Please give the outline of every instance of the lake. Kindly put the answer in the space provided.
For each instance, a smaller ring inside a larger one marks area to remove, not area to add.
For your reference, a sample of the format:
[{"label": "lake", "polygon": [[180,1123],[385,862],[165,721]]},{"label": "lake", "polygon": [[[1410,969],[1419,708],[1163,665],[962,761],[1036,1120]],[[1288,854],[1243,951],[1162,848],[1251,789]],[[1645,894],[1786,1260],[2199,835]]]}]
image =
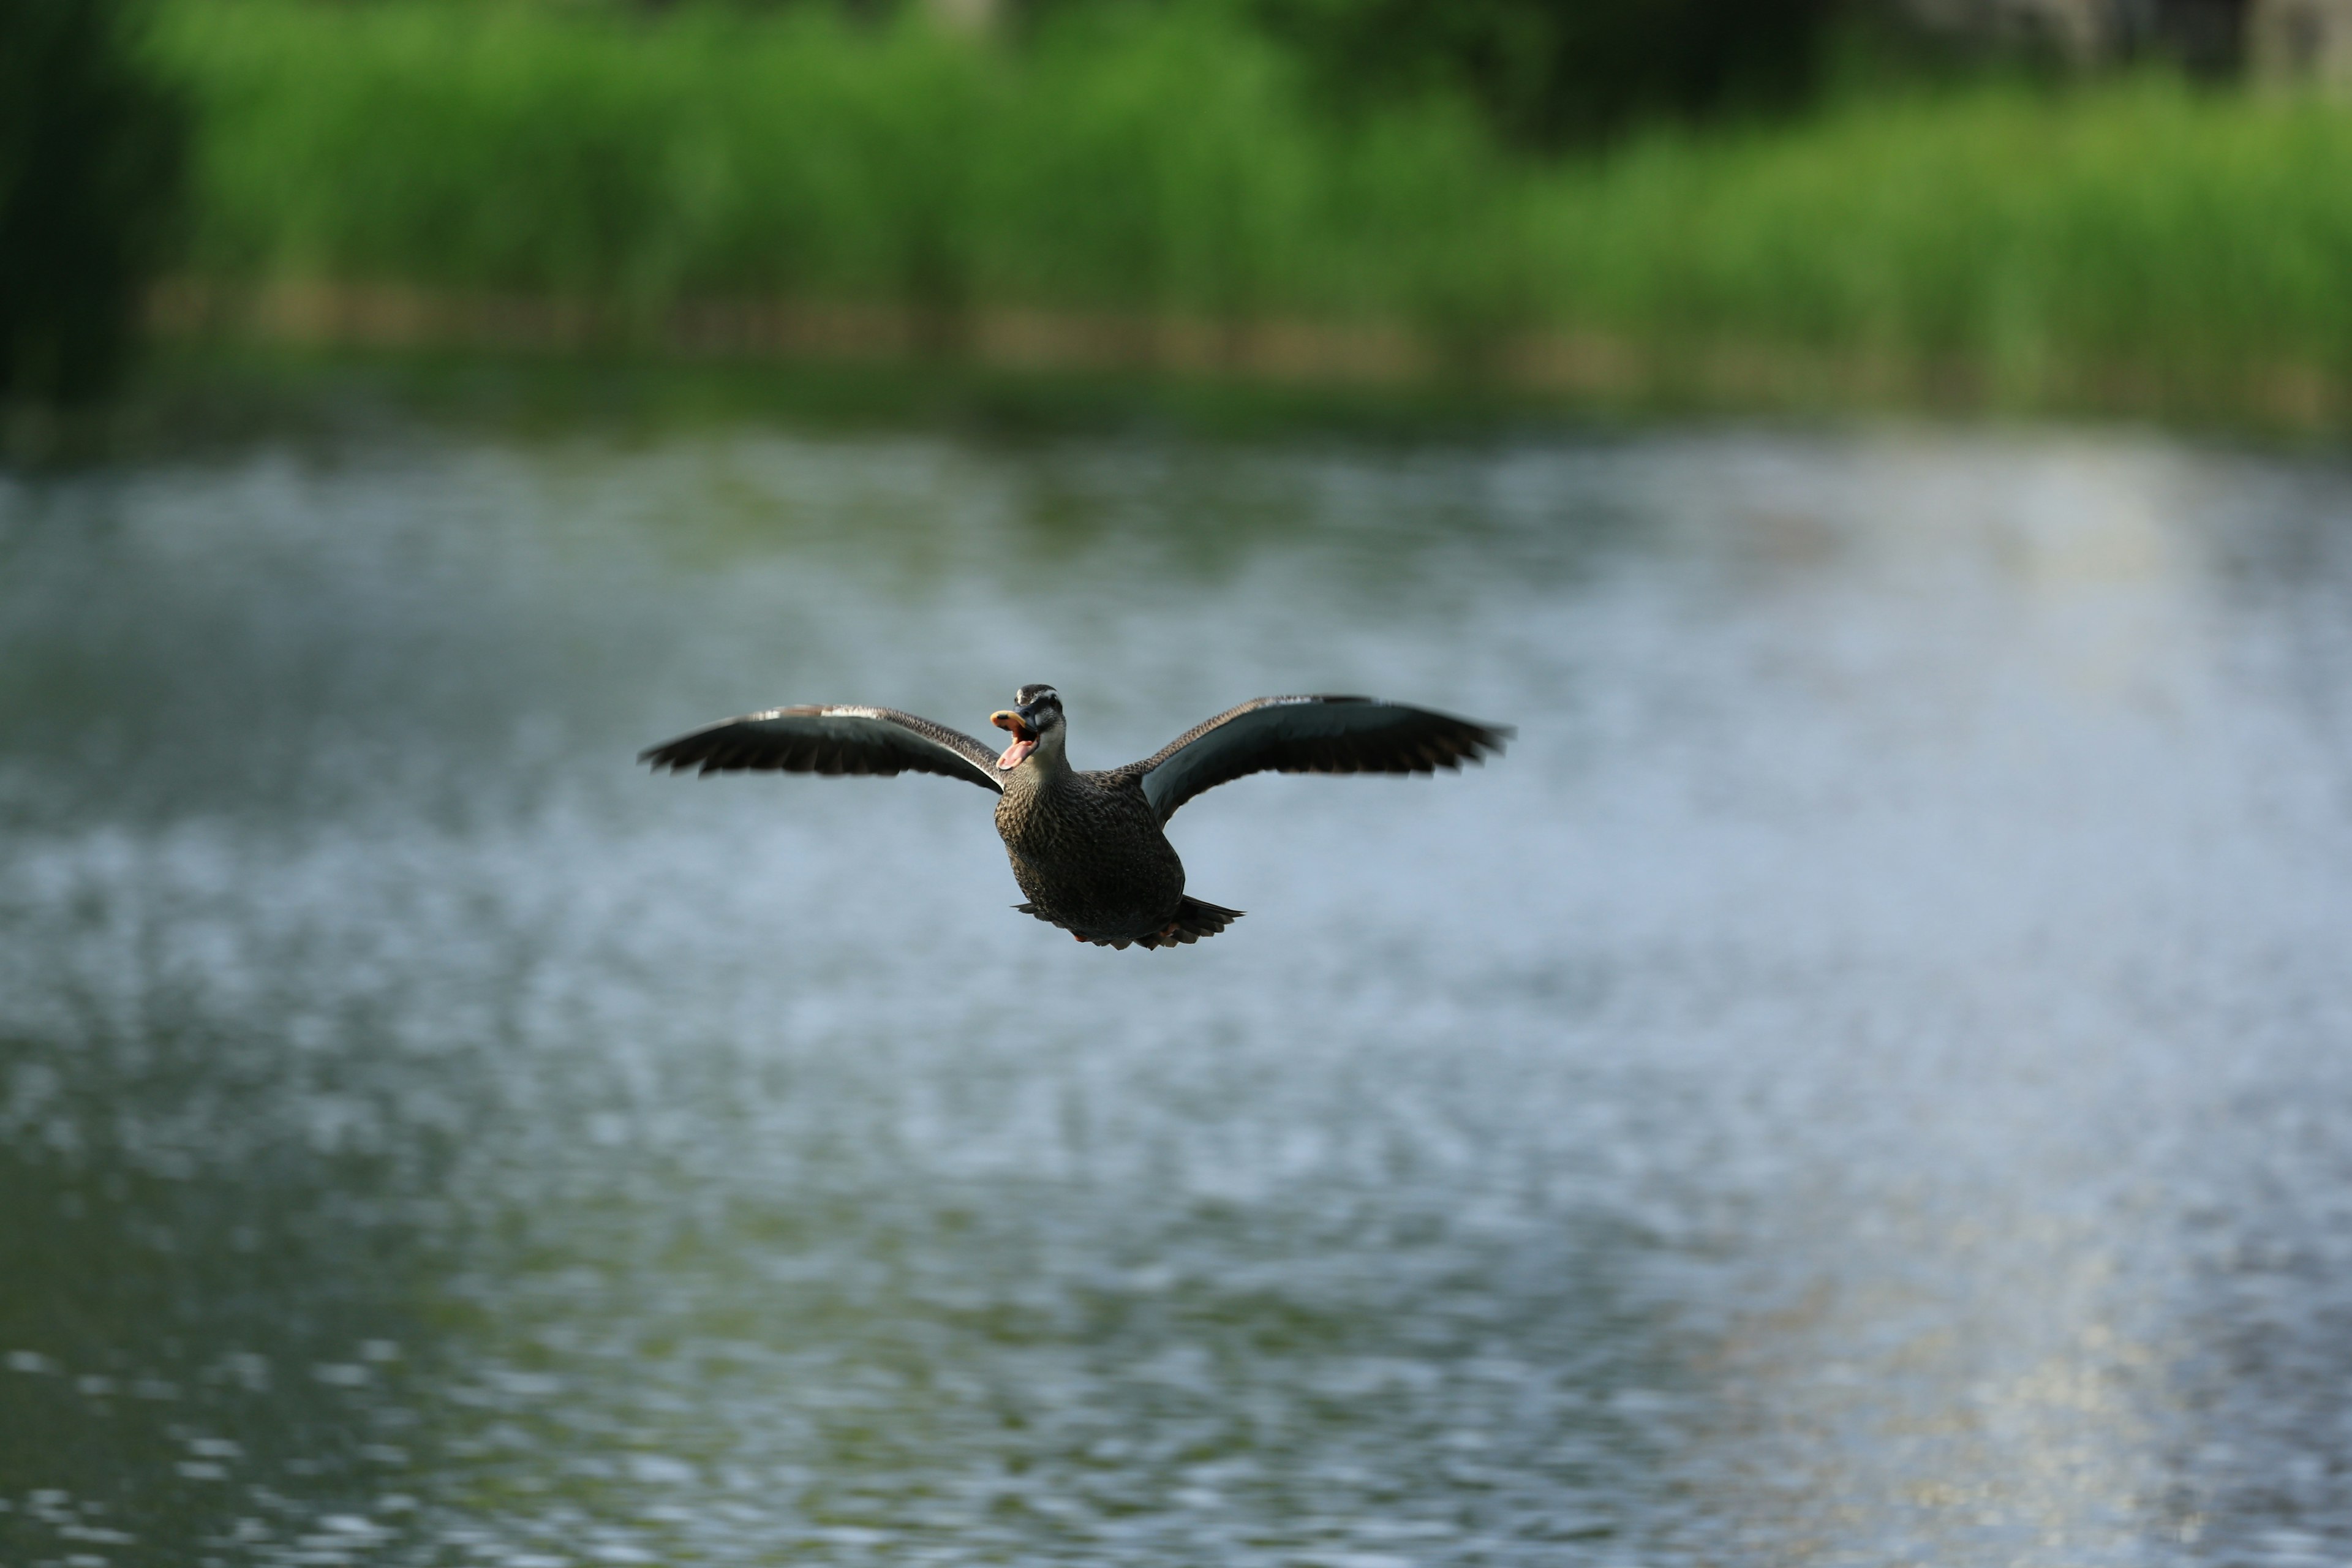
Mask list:
[{"label": "lake", "polygon": [[[0,485],[0,1552],[9,1563],[1490,1565],[2315,1563],[2352,1553],[2352,468],[2121,435],[1709,430],[1444,446],[795,435],[751,426],[636,435],[419,430],[242,444]],[[1171,826],[1195,895],[1249,914],[1197,948],[1097,951],[1023,916],[982,792],[942,779],[656,778],[634,752],[705,721],[786,701],[881,702],[974,731],[1026,681],[1059,687],[1080,766],[1128,762],[1231,702],[1268,691],[1367,691],[1519,727],[1507,757],[1435,780],[1255,777],[1203,796]]]}]

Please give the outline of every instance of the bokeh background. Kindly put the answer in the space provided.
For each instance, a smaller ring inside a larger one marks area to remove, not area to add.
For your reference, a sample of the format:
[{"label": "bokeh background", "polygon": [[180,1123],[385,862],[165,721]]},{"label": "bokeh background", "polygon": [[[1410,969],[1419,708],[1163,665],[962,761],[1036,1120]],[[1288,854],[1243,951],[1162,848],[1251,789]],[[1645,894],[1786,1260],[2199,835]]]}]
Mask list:
[{"label": "bokeh background", "polygon": [[[2352,1557],[2352,11],[2333,0],[0,0],[0,1565],[1034,1564],[1349,1568],[2332,1564]],[[1173,825],[1194,892],[1249,916],[1197,948],[1108,954],[1022,918],[979,792],[942,780],[656,779],[635,750],[722,714],[792,700],[885,701],[976,731],[1017,684],[1060,688],[1081,763],[1115,764],[1253,693],[1368,690],[1518,726],[1506,758],[1438,780],[1255,778],[1212,793]]]},{"label": "bokeh background", "polygon": [[136,320],[173,340],[375,346],[631,347],[762,360],[940,360],[1015,370],[1184,372],[1332,385],[1440,384],[1580,401],[1730,407],[1902,406],[2162,416],[2301,430],[2336,427],[2352,348],[2341,194],[2352,158],[2336,87],[2352,77],[2352,15],[2330,0],[740,0],[740,4],[341,5],[179,0],[13,0],[8,15],[0,387],[68,398],[102,388]]}]

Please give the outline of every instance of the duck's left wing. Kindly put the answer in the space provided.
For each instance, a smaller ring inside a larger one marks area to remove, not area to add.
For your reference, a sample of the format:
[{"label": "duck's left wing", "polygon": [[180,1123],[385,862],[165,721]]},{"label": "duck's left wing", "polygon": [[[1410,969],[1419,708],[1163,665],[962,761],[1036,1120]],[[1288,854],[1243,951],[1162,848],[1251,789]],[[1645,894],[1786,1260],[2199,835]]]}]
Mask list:
[{"label": "duck's left wing", "polygon": [[638,760],[672,772],[773,771],[825,774],[893,775],[909,770],[964,780],[1001,793],[1003,785],[994,764],[995,752],[974,738],[912,714],[886,708],[849,705],[812,705],[774,709],[710,724],[641,752]]},{"label": "duck's left wing", "polygon": [[1141,786],[1163,824],[1189,799],[1221,784],[1255,772],[1427,773],[1499,753],[1514,731],[1510,727],[1483,724],[1424,709],[1359,696],[1304,695],[1258,698],[1213,717],[1180,737],[1157,754],[1122,772],[1140,775]]}]

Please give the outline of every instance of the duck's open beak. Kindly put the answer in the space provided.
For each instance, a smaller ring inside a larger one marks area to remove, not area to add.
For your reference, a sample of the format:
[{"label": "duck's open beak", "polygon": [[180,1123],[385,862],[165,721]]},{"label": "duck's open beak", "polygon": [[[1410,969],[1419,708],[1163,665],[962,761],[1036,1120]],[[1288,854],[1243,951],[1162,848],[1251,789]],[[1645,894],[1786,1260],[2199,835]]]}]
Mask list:
[{"label": "duck's open beak", "polygon": [[1009,771],[1016,766],[1035,750],[1038,742],[1037,732],[1018,711],[1007,710],[992,714],[991,724],[1012,732],[1014,738],[997,761],[996,767],[1001,771]]}]

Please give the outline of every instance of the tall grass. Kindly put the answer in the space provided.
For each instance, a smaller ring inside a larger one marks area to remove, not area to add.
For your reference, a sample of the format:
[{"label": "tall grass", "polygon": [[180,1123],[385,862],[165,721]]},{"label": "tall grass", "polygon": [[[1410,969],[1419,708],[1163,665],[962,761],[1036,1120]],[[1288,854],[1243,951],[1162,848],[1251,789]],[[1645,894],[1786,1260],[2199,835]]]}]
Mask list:
[{"label": "tall grass", "polygon": [[1425,220],[1496,165],[1465,116],[1430,113],[1355,142],[1316,124],[1279,54],[1245,33],[1201,15],[1068,26],[1016,57],[908,24],[870,31],[816,6],[762,18],[711,10],[657,18],[405,2],[317,8],[267,0],[203,0],[178,7],[164,47],[205,108],[196,266],[210,276],[391,279],[456,287],[572,291],[650,304],[700,295],[776,293],[955,309],[974,300],[1246,314],[1273,310],[1383,313],[1398,308],[1440,249]]},{"label": "tall grass", "polygon": [[1281,49],[1212,7],[1082,11],[1021,46],[976,44],[908,24],[865,28],[815,6],[761,16],[691,9],[656,16],[396,0],[327,7],[280,0],[177,0],[158,47],[203,109],[194,269],[215,280],[326,279],[559,294],[648,310],[693,298],[764,296],[885,304],[939,316],[1007,305],[1213,319],[1402,322],[1465,343],[1538,332],[1597,335],[1664,354],[1735,344],[1969,366],[2025,397],[2058,369],[2088,364],[2183,384],[2281,365],[2352,376],[2352,109],[2316,100],[2217,93],[2151,78],[2062,95],[2023,89],[1946,89],[1928,99],[1857,97],[1800,124],[1759,132],[1658,133],[1584,161],[1535,162],[1497,148],[1469,110],[1429,99],[1333,121]]},{"label": "tall grass", "polygon": [[1603,164],[1559,177],[1542,192],[1547,307],[1556,320],[1600,323],[1654,342],[1731,338],[1973,362],[2021,384],[2066,361],[2179,376],[2287,365],[2352,374],[2352,107],[2318,99],[2229,96],[2154,78],[2069,96],[1989,89],[1916,102],[1861,100],[1802,127],[1752,140],[1658,138]]}]

